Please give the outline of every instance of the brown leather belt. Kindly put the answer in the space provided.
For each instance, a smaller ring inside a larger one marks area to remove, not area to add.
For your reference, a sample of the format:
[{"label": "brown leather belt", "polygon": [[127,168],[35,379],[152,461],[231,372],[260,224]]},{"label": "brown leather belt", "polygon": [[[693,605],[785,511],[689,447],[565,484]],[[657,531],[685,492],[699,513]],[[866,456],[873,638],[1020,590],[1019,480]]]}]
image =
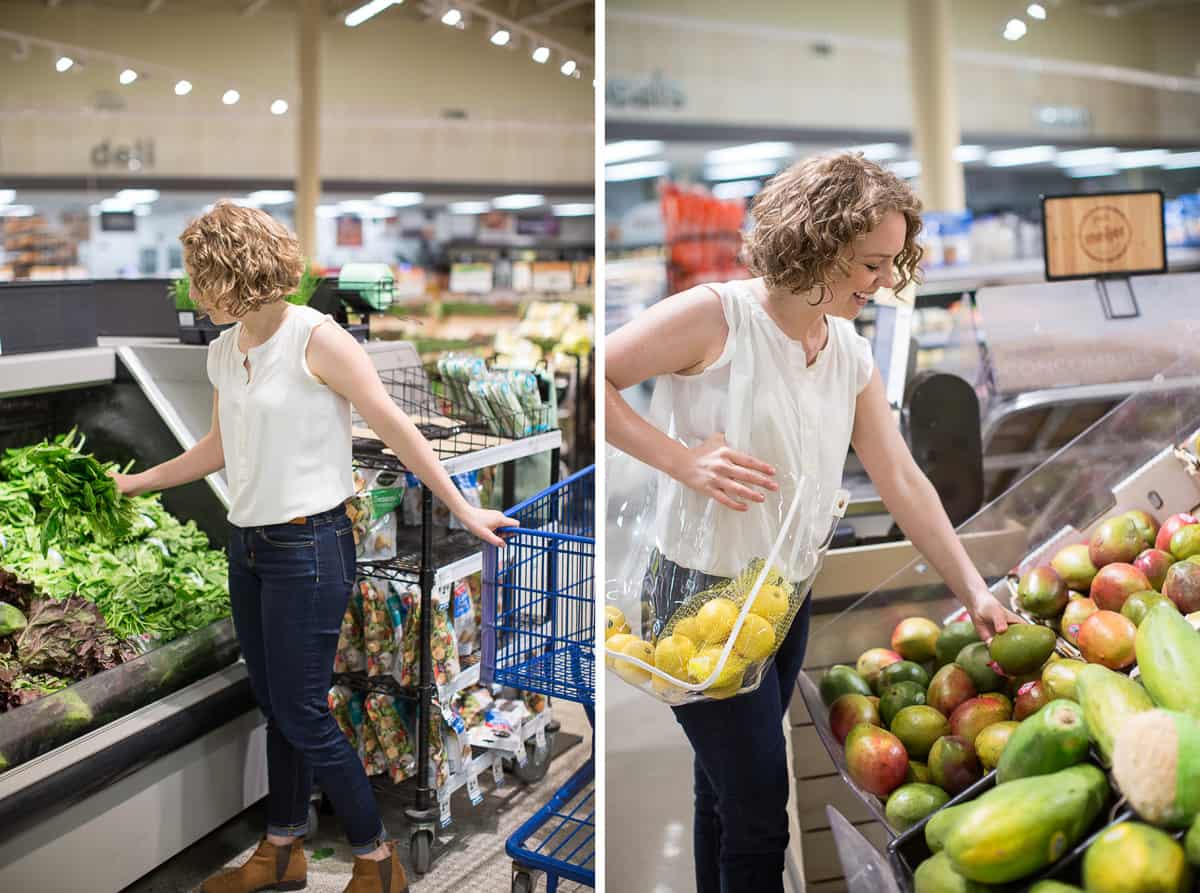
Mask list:
[{"label": "brown leather belt", "polygon": [[[298,516],[286,522],[287,524],[302,525],[307,524],[310,516]],[[347,516],[352,518],[350,511],[350,506],[351,500],[347,499],[343,504],[343,508],[346,512]]]}]

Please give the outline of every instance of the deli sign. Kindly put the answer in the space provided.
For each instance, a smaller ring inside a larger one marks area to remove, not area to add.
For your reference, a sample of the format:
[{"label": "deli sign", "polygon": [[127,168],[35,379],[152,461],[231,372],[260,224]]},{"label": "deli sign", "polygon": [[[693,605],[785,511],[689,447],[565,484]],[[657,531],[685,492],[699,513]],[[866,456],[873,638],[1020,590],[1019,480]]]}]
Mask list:
[{"label": "deli sign", "polygon": [[140,138],[131,143],[119,143],[107,138],[92,148],[90,152],[91,167],[99,169],[115,169],[123,171],[137,171],[154,168],[155,162],[155,147],[154,140],[150,138]]}]

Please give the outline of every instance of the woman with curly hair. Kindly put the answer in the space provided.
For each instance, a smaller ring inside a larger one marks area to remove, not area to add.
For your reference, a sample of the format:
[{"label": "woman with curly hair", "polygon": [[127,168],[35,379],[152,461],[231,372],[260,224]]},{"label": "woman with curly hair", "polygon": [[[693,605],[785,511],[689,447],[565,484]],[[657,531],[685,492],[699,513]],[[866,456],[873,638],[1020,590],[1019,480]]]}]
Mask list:
[{"label": "woman with curly hair", "polygon": [[[803,469],[783,466],[777,432],[790,426],[815,437],[805,469],[828,495],[839,489],[848,448],[851,444],[893,517],[965,606],[985,641],[1017,620],[991,594],[962,547],[932,485],[916,465],[894,422],[868,342],[855,332],[853,321],[880,287],[901,289],[918,275],[920,202],[904,181],[859,155],[844,153],[801,161],[769,182],[752,203],[754,226],[745,246],[753,279],[700,286],[665,299],[606,339],[608,442],[659,471],[660,507],[694,522],[709,500],[718,502],[712,553],[745,531],[744,514],[769,491],[785,492]],[[694,750],[694,849],[697,889],[702,893],[770,893],[783,890],[789,783],[782,721],[803,663],[812,603],[806,599],[757,690],[739,696],[672,708]],[[726,575],[693,562],[720,558],[698,552],[661,527],[644,591],[664,620],[682,602],[694,580]],[[669,394],[670,435],[636,413],[620,392],[659,375]],[[749,413],[747,442],[726,443],[725,427],[734,413]],[[751,371],[748,388],[730,376],[732,367]],[[828,506],[800,506],[813,517]]]},{"label": "woman with curly hair", "polygon": [[265,212],[222,202],[188,226],[180,237],[194,301],[218,324],[237,322],[208,346],[207,371],[214,390],[211,430],[184,454],[135,475],[113,474],[123,494],[166,490],[226,469],[230,499],[229,586],[233,619],[255,698],[267,719],[267,832],[246,864],[205,881],[203,893],[244,893],[305,888],[307,868],[302,839],[306,832],[314,777],[338,813],[355,857],[348,893],[408,893],[405,872],[385,832],[365,769],[329,711],[327,701],[339,632],[356,574],[356,550],[345,502],[353,496],[350,403],[390,448],[477,538],[502,546],[497,529],[518,523],[498,512],[473,507],[462,497],[415,424],[394,404],[362,346],[326,314],[286,302],[300,281],[304,263],[296,237]]}]

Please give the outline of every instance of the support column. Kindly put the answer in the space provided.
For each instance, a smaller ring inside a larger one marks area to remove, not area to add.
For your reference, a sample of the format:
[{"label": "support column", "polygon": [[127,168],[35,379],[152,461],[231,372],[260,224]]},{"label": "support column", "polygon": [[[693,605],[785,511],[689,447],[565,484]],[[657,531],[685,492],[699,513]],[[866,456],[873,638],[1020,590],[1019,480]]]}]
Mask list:
[{"label": "support column", "polygon": [[320,197],[319,130],[320,108],[319,83],[321,0],[301,0],[299,7],[299,51],[298,56],[300,93],[297,126],[297,173],[295,190],[295,230],[305,257],[312,259],[317,253],[316,208]]},{"label": "support column", "polygon": [[920,190],[926,211],[955,212],[965,210],[965,182],[961,163],[954,159],[954,152],[961,139],[956,82],[952,63],[951,0],[908,0],[908,19],[913,121],[913,143],[915,154],[921,165]]}]

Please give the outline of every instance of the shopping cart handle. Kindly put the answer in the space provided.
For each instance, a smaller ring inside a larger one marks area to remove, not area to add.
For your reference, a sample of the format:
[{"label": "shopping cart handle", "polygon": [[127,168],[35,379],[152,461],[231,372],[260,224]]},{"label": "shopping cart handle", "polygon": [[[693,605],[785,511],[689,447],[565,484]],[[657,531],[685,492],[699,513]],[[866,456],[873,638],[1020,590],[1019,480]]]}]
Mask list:
[{"label": "shopping cart handle", "polygon": [[496,533],[504,537],[523,534],[546,538],[592,545],[595,541],[595,537],[585,537],[543,529],[516,527],[496,528]]}]

